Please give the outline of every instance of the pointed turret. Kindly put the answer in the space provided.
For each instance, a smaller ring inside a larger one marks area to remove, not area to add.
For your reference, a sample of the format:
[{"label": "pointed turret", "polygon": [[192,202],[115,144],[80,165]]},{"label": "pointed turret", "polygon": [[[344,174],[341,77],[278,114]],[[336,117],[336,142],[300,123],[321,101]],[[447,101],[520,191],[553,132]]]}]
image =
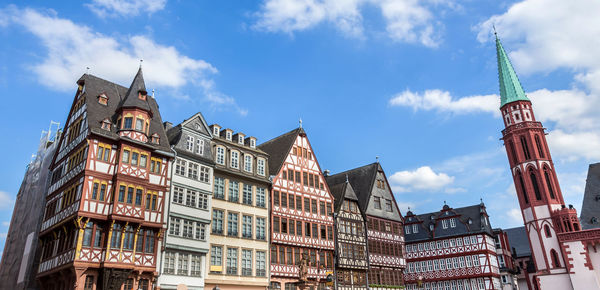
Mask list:
[{"label": "pointed turret", "polygon": [[150,108],[146,99],[147,93],[144,80],[141,65],[133,81],[126,94],[121,107],[126,108],[138,108],[150,112]]},{"label": "pointed turret", "polygon": [[508,103],[520,100],[524,100],[529,101],[529,100],[525,94],[511,63],[500,41],[496,35],[496,42],[497,56],[499,80],[501,100],[501,107]]}]

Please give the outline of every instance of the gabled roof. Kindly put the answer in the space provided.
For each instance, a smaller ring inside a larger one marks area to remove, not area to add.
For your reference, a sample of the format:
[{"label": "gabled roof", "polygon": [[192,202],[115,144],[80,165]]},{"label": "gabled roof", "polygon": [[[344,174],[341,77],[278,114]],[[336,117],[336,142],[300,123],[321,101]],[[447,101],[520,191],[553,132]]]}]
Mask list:
[{"label": "gabled roof", "polygon": [[[128,88],[89,74],[85,74],[79,79],[78,83],[83,83],[85,88],[82,94],[85,98],[88,123],[89,128],[92,133],[117,141],[120,137],[117,133],[116,122],[119,115],[119,108],[124,99],[124,97],[128,91]],[[150,122],[149,137],[157,133],[159,137],[159,144],[152,143],[149,138],[149,142],[142,144],[148,147],[166,152],[171,152],[168,139],[162,123],[161,116],[155,98],[147,95],[146,102],[152,117]],[[101,123],[107,118],[112,121],[111,130],[106,130],[101,128]],[[108,97],[108,101],[106,105],[98,103],[98,96],[103,93]],[[139,143],[141,142],[132,140],[130,142]],[[139,99],[136,95],[135,99]]]},{"label": "gabled roof", "polygon": [[204,135],[209,139],[212,139],[212,135],[210,130],[201,112],[199,112],[189,117],[191,118],[186,119],[181,123],[168,129],[166,133],[169,139],[169,143],[174,146],[174,150],[176,150],[178,155],[184,156],[188,158],[195,159],[199,159],[209,164],[213,164],[215,163],[212,157],[212,153],[210,154],[211,158],[205,158],[205,156],[201,156],[190,152],[186,150],[181,150],[177,148],[177,144],[181,141],[181,137],[183,134],[183,127],[187,125],[192,121],[198,117],[201,121],[202,126],[207,133],[206,135],[201,132],[198,133]]},{"label": "gabled roof", "polygon": [[332,175],[327,178],[328,185],[344,183],[347,177],[357,197],[360,209],[362,212],[366,212],[372,190],[379,167],[379,163],[375,162],[375,163],[370,164]]},{"label": "gabled roof", "polygon": [[137,108],[142,109],[146,111],[151,111],[150,106],[146,100],[143,100],[138,97],[140,91],[142,95],[146,95],[147,93],[143,76],[142,68],[140,67],[129,88],[126,93],[122,103],[120,107],[125,108]]},{"label": "gabled roof", "polygon": [[600,228],[600,163],[589,164],[588,173],[580,218],[581,225],[583,229]]},{"label": "gabled roof", "polygon": [[334,198],[334,208],[335,212],[338,212],[343,203],[344,199],[350,199],[348,200],[359,201],[350,183],[349,182],[345,182],[337,184],[333,184],[329,182],[330,178],[326,176],[326,180],[329,187],[331,193]]},{"label": "gabled roof", "polygon": [[508,236],[509,243],[512,249],[515,258],[526,257],[531,256],[531,250],[529,242],[526,231],[524,226],[513,228],[503,230]]},{"label": "gabled roof", "polygon": [[277,174],[280,170],[294,143],[298,135],[305,134],[304,130],[300,127],[260,144],[257,148],[269,154],[269,159],[268,163],[269,169],[269,175],[273,176]]},{"label": "gabled roof", "polygon": [[516,101],[523,100],[529,101],[522,87],[511,63],[499,39],[496,36],[496,43],[497,57],[499,80],[500,91],[501,99],[501,107],[508,103]]}]

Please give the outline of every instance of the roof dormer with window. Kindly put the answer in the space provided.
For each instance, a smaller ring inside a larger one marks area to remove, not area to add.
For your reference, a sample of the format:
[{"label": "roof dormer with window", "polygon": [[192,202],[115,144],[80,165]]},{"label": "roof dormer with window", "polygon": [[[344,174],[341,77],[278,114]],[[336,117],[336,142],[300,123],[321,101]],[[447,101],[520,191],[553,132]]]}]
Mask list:
[{"label": "roof dormer with window", "polygon": [[233,130],[229,129],[224,129],[220,131],[220,136],[225,138],[228,141],[232,142],[233,136]]},{"label": "roof dormer with window", "polygon": [[220,135],[221,126],[217,124],[213,124],[209,126],[209,127],[211,131],[211,135],[212,133],[213,137],[219,137]]},{"label": "roof dormer with window", "polygon": [[245,134],[239,132],[233,135],[233,139],[232,141],[241,145],[244,145]]}]

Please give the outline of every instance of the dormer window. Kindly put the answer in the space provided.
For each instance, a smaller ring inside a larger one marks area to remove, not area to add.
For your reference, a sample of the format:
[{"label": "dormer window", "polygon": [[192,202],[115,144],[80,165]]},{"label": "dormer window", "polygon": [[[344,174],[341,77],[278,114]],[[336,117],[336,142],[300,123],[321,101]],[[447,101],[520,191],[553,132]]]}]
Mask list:
[{"label": "dormer window", "polygon": [[429,226],[430,231],[433,231],[434,230],[434,226],[435,225],[431,224]]},{"label": "dormer window", "polygon": [[111,126],[111,122],[107,119],[105,119],[102,121],[101,128],[105,130],[110,130]]},{"label": "dormer window", "polygon": [[155,132],[152,136],[151,141],[153,143],[158,144],[160,140],[160,138],[158,134],[156,133]]},{"label": "dormer window", "polygon": [[138,98],[141,100],[146,100],[146,93],[141,91],[138,93]]},{"label": "dormer window", "polygon": [[108,99],[108,97],[103,93],[98,96],[98,102],[103,105],[107,105]]},{"label": "dormer window", "polygon": [[244,143],[244,139],[243,135],[239,135],[238,138],[238,143],[243,145]]},{"label": "dormer window", "polygon": [[228,141],[232,141],[232,135],[231,131],[226,131],[226,138]]},{"label": "dormer window", "polygon": [[215,126],[214,128],[213,126],[213,134],[214,136],[218,136],[219,134],[219,127]]},{"label": "dormer window", "polygon": [[254,139],[250,139],[250,146],[251,148],[255,148],[256,146],[256,141]]}]

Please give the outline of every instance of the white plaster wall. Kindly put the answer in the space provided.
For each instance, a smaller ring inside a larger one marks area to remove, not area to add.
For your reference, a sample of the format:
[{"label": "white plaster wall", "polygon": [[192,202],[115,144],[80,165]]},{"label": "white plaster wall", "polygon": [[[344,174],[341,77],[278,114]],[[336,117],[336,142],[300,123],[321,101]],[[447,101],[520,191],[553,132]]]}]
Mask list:
[{"label": "white plaster wall", "polygon": [[[571,280],[568,274],[557,274],[553,275],[538,276],[540,283],[540,289],[545,290],[572,290],[574,289],[571,284]],[[598,289],[596,288],[587,288],[574,288],[579,289],[583,290],[586,289],[592,290],[590,289]]]},{"label": "white plaster wall", "polygon": [[596,249],[592,246],[588,246],[588,251],[590,259],[594,269],[594,273],[596,277],[597,280],[600,281],[600,247],[596,246]]},{"label": "white plaster wall", "polygon": [[[600,289],[600,285],[598,280],[597,275],[594,271],[589,269],[585,264],[587,261],[585,254],[587,250],[582,242],[578,241],[564,243],[564,245],[570,253],[569,257],[573,260],[569,263],[571,263],[573,267],[570,271],[570,276],[572,284],[574,289]],[[595,269],[598,271],[598,268]]]},{"label": "white plaster wall", "polygon": [[529,239],[531,243],[533,253],[538,265],[538,270],[546,269],[546,264],[542,261],[545,261],[544,255],[541,246],[538,234],[535,230],[531,230],[529,233]]}]

